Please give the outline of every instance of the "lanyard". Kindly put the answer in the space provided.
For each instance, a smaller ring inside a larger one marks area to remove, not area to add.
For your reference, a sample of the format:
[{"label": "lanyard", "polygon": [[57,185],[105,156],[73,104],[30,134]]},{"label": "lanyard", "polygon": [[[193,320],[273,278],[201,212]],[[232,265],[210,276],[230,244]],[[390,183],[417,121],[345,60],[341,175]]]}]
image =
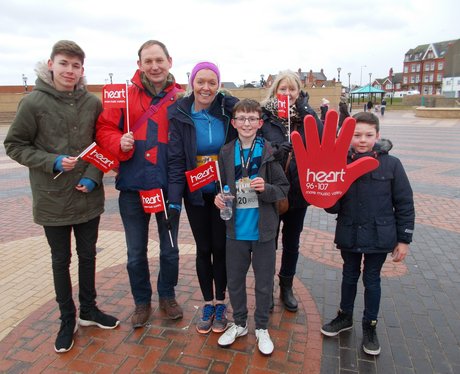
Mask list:
[{"label": "lanyard", "polygon": [[256,143],[256,138],[254,138],[248,154],[248,157],[246,161],[244,159],[244,155],[242,145],[240,140],[239,139],[240,159],[241,159],[242,175],[244,177],[248,177],[248,170],[249,166]]}]

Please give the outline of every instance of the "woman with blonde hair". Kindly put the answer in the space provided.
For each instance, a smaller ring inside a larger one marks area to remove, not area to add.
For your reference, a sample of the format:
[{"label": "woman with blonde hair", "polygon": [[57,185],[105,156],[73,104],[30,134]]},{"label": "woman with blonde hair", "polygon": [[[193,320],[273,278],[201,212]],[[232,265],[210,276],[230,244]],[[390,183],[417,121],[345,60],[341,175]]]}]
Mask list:
[{"label": "woman with blonde hair", "polygon": [[[302,91],[300,78],[297,73],[290,71],[284,71],[278,74],[269,91],[268,97],[262,103],[264,125],[261,129],[261,135],[278,148],[276,155],[283,168],[290,183],[290,188],[288,196],[289,204],[289,210],[280,216],[280,222],[283,221],[282,234],[282,260],[279,273],[280,297],[287,311],[296,312],[298,304],[292,290],[293,278],[296,272],[296,268],[299,252],[300,235],[303,229],[303,224],[308,204],[304,199],[301,191],[295,158],[290,141],[290,133],[297,130],[305,142],[303,120],[306,115],[311,115],[315,118],[320,136],[323,129],[323,124],[315,112],[308,103],[308,93]],[[289,97],[289,119],[278,116],[278,104],[277,95],[284,95]]]}]

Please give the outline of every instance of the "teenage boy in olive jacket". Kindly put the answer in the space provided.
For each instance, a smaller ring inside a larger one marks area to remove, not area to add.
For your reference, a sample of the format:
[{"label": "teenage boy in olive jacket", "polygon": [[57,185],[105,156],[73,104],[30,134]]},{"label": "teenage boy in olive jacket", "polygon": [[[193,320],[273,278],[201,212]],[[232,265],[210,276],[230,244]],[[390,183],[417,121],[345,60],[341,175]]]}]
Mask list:
[{"label": "teenage boy in olive jacket", "polygon": [[[96,325],[101,328],[110,329],[117,327],[119,323],[117,319],[100,311],[96,305],[95,272],[96,245],[100,216],[104,210],[104,192],[102,182],[102,172],[92,165],[75,157],[94,141],[95,123],[102,109],[99,99],[86,91],[83,73],[84,51],[73,41],[61,40],[54,45],[48,63],[38,63],[36,70],[38,76],[34,90],[20,102],[16,117],[9,130],[4,143],[7,155],[28,168],[33,200],[33,216],[36,223],[43,226],[51,251],[53,275],[56,297],[60,311],[61,326],[55,342],[55,351],[59,353],[66,352],[72,348],[74,341],[73,336],[79,324],[83,326]],[[74,232],[78,257],[80,316],[79,321],[76,320],[76,309],[72,296],[72,287],[69,268],[71,260],[71,231]]]}]

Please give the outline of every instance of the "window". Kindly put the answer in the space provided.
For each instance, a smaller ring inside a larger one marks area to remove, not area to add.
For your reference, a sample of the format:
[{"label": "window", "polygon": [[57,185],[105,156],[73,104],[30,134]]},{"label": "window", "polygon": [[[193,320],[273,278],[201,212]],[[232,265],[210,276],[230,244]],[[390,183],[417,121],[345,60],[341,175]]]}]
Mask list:
[{"label": "window", "polygon": [[429,76],[429,82],[433,82],[434,80],[434,75],[432,72]]},{"label": "window", "polygon": [[404,73],[408,73],[408,67],[406,64],[404,67]]},{"label": "window", "polygon": [[416,77],[416,83],[419,83],[420,81],[420,77],[418,74]]},{"label": "window", "polygon": [[424,82],[428,82],[429,80],[429,74],[425,74],[423,80]]},{"label": "window", "polygon": [[431,62],[431,71],[434,71],[435,67],[435,63],[433,62]]},{"label": "window", "polygon": [[406,84],[408,83],[408,78],[406,77],[403,78],[403,83]]},{"label": "window", "polygon": [[416,72],[420,72],[420,64],[417,64],[416,68]]},{"label": "window", "polygon": [[443,70],[443,62],[441,61],[442,62],[438,62],[438,70]]},{"label": "window", "polygon": [[442,74],[439,74],[438,72],[437,76],[436,81],[439,82],[442,80]]},{"label": "window", "polygon": [[413,83],[415,83],[415,76],[412,75],[410,78],[410,82]]},{"label": "window", "polygon": [[416,66],[417,65],[413,64],[411,66],[411,72],[416,72]]},{"label": "window", "polygon": [[429,71],[430,65],[429,63],[425,63],[424,67],[424,71]]}]

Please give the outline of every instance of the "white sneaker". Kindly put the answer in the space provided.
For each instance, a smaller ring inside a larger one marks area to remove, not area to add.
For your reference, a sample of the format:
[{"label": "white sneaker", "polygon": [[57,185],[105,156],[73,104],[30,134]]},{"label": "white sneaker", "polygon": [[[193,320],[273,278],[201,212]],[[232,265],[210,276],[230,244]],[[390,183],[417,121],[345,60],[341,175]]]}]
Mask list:
[{"label": "white sneaker", "polygon": [[255,333],[258,343],[258,348],[261,353],[265,355],[269,355],[273,352],[274,348],[274,345],[271,339],[267,329],[257,329],[256,328]]},{"label": "white sneaker", "polygon": [[224,347],[231,345],[236,339],[236,338],[247,335],[248,332],[247,323],[246,326],[239,326],[233,323],[231,323],[227,329],[220,337],[218,340],[218,345]]}]

